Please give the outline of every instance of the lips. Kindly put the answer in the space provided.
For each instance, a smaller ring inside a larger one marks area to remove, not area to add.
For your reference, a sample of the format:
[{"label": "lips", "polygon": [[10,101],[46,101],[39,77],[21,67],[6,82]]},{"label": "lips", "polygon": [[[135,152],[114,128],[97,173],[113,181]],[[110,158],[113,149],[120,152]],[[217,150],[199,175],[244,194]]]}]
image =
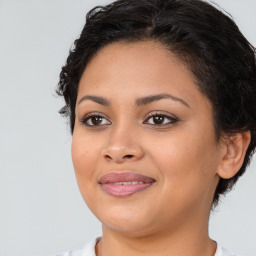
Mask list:
[{"label": "lips", "polygon": [[123,172],[119,173],[113,172],[105,175],[100,178],[99,183],[102,187],[103,191],[110,195],[118,197],[123,197],[130,196],[136,193],[144,190],[148,188],[153,185],[155,181],[154,179],[140,174],[129,172]]}]

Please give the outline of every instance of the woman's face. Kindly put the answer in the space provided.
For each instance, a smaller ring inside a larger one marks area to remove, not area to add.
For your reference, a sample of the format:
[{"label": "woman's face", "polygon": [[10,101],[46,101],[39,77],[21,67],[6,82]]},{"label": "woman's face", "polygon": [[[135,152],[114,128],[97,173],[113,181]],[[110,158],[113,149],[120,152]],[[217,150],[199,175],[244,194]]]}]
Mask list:
[{"label": "woman's face", "polygon": [[208,99],[199,91],[190,71],[174,57],[171,53],[157,42],[146,42],[130,43],[120,42],[109,45],[100,50],[87,66],[80,81],[76,107],[76,117],[72,145],[72,155],[76,176],[81,193],[86,203],[105,228],[133,235],[142,235],[162,231],[169,231],[182,226],[186,227],[207,221],[214,192],[218,181],[217,170],[220,160],[220,147],[215,138],[211,105]]}]

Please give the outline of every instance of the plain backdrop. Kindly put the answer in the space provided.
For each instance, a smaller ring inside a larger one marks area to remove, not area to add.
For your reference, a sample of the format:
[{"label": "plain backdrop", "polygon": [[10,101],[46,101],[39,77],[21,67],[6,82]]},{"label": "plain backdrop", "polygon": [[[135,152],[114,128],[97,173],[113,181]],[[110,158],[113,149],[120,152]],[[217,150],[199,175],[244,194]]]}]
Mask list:
[{"label": "plain backdrop", "polygon": [[[63,104],[62,100],[57,98],[54,91],[57,84],[60,70],[66,59],[69,49],[83,27],[86,13],[95,5],[107,3],[111,1],[97,0],[0,0],[0,134],[0,256],[43,256],[81,247],[88,241],[101,234],[101,228],[100,224],[87,208],[80,195],[73,171],[70,150],[71,138],[66,121],[58,115],[58,110]],[[233,192],[223,199],[220,205],[211,216],[210,225],[210,236],[232,251],[247,255],[256,255],[256,161],[254,160],[246,174],[240,181]],[[255,14],[256,0],[215,0],[219,5],[227,11],[231,13],[241,30],[252,44],[256,45],[256,19]]]}]

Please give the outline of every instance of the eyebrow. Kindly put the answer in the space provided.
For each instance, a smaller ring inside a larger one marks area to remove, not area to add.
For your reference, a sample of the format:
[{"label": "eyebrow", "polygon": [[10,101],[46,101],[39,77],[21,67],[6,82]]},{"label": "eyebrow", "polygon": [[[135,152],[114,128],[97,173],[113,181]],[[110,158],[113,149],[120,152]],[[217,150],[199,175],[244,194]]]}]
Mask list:
[{"label": "eyebrow", "polygon": [[[158,94],[156,95],[152,95],[136,99],[135,104],[138,106],[143,106],[151,103],[157,101],[164,99],[170,99],[181,103],[186,106],[190,108],[189,104],[184,100],[182,99],[169,94]],[[109,100],[105,98],[97,96],[90,95],[86,95],[81,98],[78,103],[79,104],[84,101],[86,100],[90,100],[104,106],[110,106],[111,104]]]},{"label": "eyebrow", "polygon": [[189,104],[184,100],[182,99],[169,94],[156,94],[158,95],[153,95],[145,97],[139,98],[136,101],[136,105],[139,106],[143,106],[151,103],[157,101],[164,99],[170,99],[181,103],[186,106],[190,108]]},{"label": "eyebrow", "polygon": [[87,96],[83,96],[79,101],[78,104],[79,104],[84,101],[86,100],[90,100],[94,102],[98,103],[105,106],[109,106],[111,105],[109,100],[106,99],[102,97],[89,95],[85,95]]}]

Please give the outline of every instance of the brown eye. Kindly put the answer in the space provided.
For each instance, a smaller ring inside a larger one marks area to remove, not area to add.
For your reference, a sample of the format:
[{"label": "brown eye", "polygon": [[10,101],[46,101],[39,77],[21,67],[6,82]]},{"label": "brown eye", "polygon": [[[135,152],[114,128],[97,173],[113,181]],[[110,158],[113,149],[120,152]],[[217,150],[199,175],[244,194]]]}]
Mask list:
[{"label": "brown eye", "polygon": [[177,119],[166,115],[161,115],[157,114],[159,115],[153,115],[147,119],[144,123],[152,125],[162,125],[173,124],[178,121]]},{"label": "brown eye", "polygon": [[165,117],[161,116],[155,116],[151,118],[154,120],[152,120],[154,124],[163,124],[165,120]]},{"label": "brown eye", "polygon": [[102,122],[103,118],[99,116],[93,116],[95,117],[91,117],[91,121],[92,125],[100,125]]},{"label": "brown eye", "polygon": [[104,117],[99,115],[90,115],[92,116],[88,116],[84,118],[81,122],[86,125],[89,126],[98,126],[111,124],[111,122]]}]

